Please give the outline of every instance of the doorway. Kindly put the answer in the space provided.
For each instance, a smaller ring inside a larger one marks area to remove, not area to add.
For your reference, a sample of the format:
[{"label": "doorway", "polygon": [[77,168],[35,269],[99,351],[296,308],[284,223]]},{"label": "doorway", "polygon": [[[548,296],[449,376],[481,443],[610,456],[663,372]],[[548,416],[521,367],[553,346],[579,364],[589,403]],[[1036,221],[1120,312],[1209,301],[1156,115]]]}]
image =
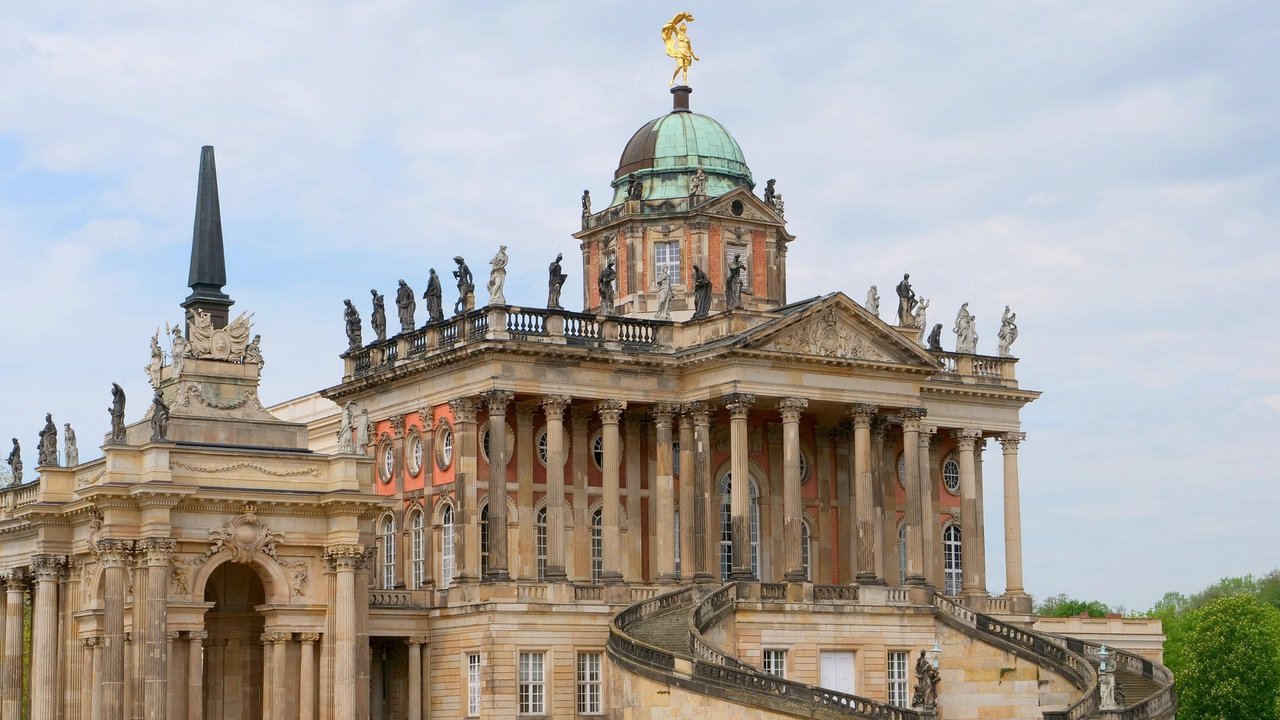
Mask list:
[{"label": "doorway", "polygon": [[254,607],[265,603],[265,589],[256,572],[248,565],[225,562],[213,571],[206,584],[204,600],[215,604],[205,614],[205,628],[208,633],[208,644],[205,651],[203,689],[206,720],[261,720],[263,716],[263,651],[260,639],[265,627],[265,619]]}]

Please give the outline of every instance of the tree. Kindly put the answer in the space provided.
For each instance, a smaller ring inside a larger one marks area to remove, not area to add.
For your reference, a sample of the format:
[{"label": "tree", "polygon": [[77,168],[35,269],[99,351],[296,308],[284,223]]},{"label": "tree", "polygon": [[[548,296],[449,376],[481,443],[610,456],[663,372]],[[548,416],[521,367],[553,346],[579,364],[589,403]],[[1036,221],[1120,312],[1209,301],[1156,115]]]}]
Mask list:
[{"label": "tree", "polygon": [[1109,606],[1097,600],[1088,601],[1071,598],[1064,593],[1047,598],[1035,608],[1036,614],[1045,617],[1074,617],[1084,613],[1091,617],[1102,618],[1113,611]]},{"label": "tree", "polygon": [[1169,658],[1176,674],[1179,691],[1179,717],[1183,720],[1276,720],[1280,702],[1280,611],[1250,594],[1236,594],[1213,600],[1199,610],[1193,610],[1182,617],[1184,636],[1175,658]]}]

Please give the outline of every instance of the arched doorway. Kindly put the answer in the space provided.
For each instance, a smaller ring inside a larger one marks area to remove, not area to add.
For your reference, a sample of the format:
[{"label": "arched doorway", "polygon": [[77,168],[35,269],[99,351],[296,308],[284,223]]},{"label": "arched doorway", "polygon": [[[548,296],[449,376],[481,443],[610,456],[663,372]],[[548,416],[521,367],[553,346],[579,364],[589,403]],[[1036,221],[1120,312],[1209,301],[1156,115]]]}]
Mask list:
[{"label": "arched doorway", "polygon": [[206,612],[205,623],[208,639],[204,669],[204,703],[206,720],[262,720],[263,653],[261,639],[266,620],[254,607],[266,603],[266,593],[263,583],[251,566],[227,562],[214,569],[206,582],[204,600],[215,604]]}]

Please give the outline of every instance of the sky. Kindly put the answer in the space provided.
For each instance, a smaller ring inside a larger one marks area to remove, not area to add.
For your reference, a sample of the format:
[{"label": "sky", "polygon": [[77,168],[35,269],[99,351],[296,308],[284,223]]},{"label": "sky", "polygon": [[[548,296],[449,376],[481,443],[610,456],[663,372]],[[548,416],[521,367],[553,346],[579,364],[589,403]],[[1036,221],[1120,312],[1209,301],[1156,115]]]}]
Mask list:
[{"label": "sky", "polygon": [[[353,298],[365,313],[371,286],[392,297],[400,277],[420,291],[432,266],[442,271],[459,252],[481,267],[501,242],[509,246],[508,300],[533,306],[545,300],[545,265],[558,251],[575,258],[581,192],[603,200],[622,148],[637,128],[671,108],[660,27],[677,9],[693,11],[692,108],[719,120],[735,135],[758,182],[775,177],[787,203],[791,300],[839,290],[860,301],[875,283],[891,312],[892,287],[904,271],[947,329],[962,301],[977,315],[979,351],[994,354],[1000,313],[1006,304],[1019,314],[1018,381],[1045,394],[1024,410],[1020,459],[1026,583],[1038,598],[1062,592],[1140,611],[1169,591],[1194,592],[1224,576],[1266,572],[1280,565],[1275,455],[1280,445],[1280,345],[1270,321],[1280,290],[1280,5],[1264,2],[691,2],[678,7],[632,2],[118,2],[26,3],[8,9],[0,36],[0,321],[9,351],[0,354],[0,437],[20,437],[29,469],[45,411],[77,428],[84,460],[107,428],[111,381],[123,384],[140,418],[150,334],[182,316],[200,146],[216,146],[232,311],[251,310],[267,361],[261,398],[271,404],[339,383],[343,298]],[[989,588],[1004,588],[998,444],[988,450],[987,532]],[[571,272],[563,297],[581,298],[581,279]]]}]

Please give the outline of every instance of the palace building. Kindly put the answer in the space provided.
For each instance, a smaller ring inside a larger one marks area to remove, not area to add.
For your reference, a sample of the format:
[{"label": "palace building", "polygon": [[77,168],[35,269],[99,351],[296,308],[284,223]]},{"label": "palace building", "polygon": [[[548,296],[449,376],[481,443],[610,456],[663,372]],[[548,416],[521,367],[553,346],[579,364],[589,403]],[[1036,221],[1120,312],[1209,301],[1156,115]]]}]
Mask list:
[{"label": "palace building", "polygon": [[[1019,489],[1020,412],[1040,394],[1018,385],[1017,358],[930,349],[908,312],[880,312],[838,291],[805,299],[788,292],[786,208],[770,182],[762,197],[740,146],[720,122],[690,110],[690,89],[676,86],[671,111],[642,126],[624,146],[608,207],[593,212],[586,197],[580,225],[584,311],[471,300],[437,321],[411,316],[403,331],[369,343],[353,339],[333,386],[269,409],[257,397],[262,358],[247,315],[231,317],[212,147],[202,153],[185,328],[152,347],[154,397],[134,400],[98,459],[65,468],[46,462],[29,481],[1,492],[0,717],[4,720],[308,720],[464,718],[1021,718],[1172,718],[1177,698],[1149,624],[1096,631],[1089,641],[1040,631],[1024,586]],[[984,533],[984,498],[1002,498],[1004,537]],[[1003,562],[1006,587],[990,587],[986,569]]]}]

